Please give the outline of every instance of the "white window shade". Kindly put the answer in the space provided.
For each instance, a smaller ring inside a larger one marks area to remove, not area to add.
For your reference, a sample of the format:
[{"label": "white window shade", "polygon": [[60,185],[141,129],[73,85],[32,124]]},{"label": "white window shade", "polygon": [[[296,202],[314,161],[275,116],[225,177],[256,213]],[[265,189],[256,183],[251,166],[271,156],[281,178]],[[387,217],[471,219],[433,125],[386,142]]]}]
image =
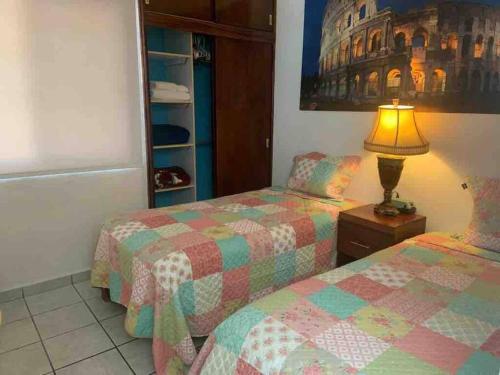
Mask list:
[{"label": "white window shade", "polygon": [[0,177],[51,172],[86,170],[142,166],[140,92],[135,6],[133,0],[52,0],[48,1],[30,0],[0,0],[0,14],[4,15],[0,24]]}]

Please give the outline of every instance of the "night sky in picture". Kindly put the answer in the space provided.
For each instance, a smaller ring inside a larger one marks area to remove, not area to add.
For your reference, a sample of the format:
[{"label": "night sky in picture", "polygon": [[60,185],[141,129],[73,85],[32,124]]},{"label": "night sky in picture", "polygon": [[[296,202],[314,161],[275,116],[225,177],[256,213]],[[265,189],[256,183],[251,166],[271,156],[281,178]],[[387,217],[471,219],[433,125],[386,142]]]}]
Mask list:
[{"label": "night sky in picture", "polygon": [[[304,43],[302,73],[303,76],[313,76],[317,74],[319,70],[319,61],[322,22],[323,12],[328,0],[305,0],[304,35]],[[434,0],[379,0],[377,3],[378,10],[390,7],[397,13],[404,13],[411,9],[419,9],[426,5],[434,2]],[[458,2],[477,3],[491,5],[500,5],[500,0],[462,0],[464,1],[456,0]]]}]

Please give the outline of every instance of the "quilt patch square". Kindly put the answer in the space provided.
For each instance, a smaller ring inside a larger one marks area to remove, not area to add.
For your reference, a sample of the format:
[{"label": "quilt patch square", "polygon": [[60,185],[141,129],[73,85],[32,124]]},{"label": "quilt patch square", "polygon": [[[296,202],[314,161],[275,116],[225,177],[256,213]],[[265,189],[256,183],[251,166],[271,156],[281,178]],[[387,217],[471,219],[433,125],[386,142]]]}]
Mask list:
[{"label": "quilt patch square", "polygon": [[246,361],[264,374],[269,374],[279,372],[289,353],[305,341],[304,337],[286,326],[272,317],[267,317],[250,330],[242,347],[241,356]]},{"label": "quilt patch square", "polygon": [[148,245],[157,240],[161,238],[159,234],[153,230],[149,230],[145,231],[138,231],[132,234],[126,239],[122,243],[123,246],[134,252],[139,250],[143,247]]},{"label": "quilt patch square", "polygon": [[323,310],[318,308],[317,306],[306,300],[302,299],[285,310],[278,310],[274,316],[283,323],[304,336],[311,338],[329,329],[334,324],[340,320],[328,314]]},{"label": "quilt patch square", "polygon": [[296,276],[300,276],[299,277],[312,274],[314,270],[315,264],[315,245],[309,245],[296,250]]},{"label": "quilt patch square", "polygon": [[287,224],[284,224],[270,228],[270,231],[273,242],[274,255],[282,254],[286,252],[291,251],[296,249],[296,236],[295,231],[291,225]]},{"label": "quilt patch square", "polygon": [[407,257],[412,258],[422,263],[429,265],[433,265],[439,262],[444,255],[441,253],[422,247],[414,245],[415,246],[410,246],[400,252]]},{"label": "quilt patch square", "polygon": [[482,298],[482,299],[495,302],[500,303],[500,283],[496,284],[488,282],[478,279],[476,279],[466,290],[467,293],[476,297]]},{"label": "quilt patch square", "polygon": [[357,296],[365,300],[370,301],[374,301],[392,292],[393,289],[374,281],[367,278],[361,275],[356,275],[345,279],[337,283],[336,282],[336,286]]},{"label": "quilt patch square", "polygon": [[201,217],[201,218],[188,221],[187,224],[192,228],[196,230],[202,231],[204,229],[210,227],[212,227],[218,224],[217,222],[213,220],[208,217]]},{"label": "quilt patch square", "polygon": [[290,222],[290,224],[293,228],[296,234],[296,244],[297,248],[301,248],[310,245],[314,244],[316,235],[315,228],[313,221],[309,217],[306,217]]},{"label": "quilt patch square", "polygon": [[136,232],[141,231],[148,230],[147,226],[141,222],[137,221],[131,221],[124,224],[118,225],[110,232],[111,236],[115,238],[117,241],[121,242],[125,240]]},{"label": "quilt patch square", "polygon": [[462,293],[452,300],[448,306],[449,309],[459,314],[467,315],[489,323],[495,326],[500,326],[500,314],[497,313],[500,311],[500,304],[492,301],[488,301],[468,294],[469,293]]},{"label": "quilt patch square", "polygon": [[185,232],[169,238],[169,242],[178,250],[184,250],[194,246],[202,245],[211,243],[215,244],[215,242],[210,238],[199,232],[194,231],[192,232]]},{"label": "quilt patch square", "polygon": [[150,228],[155,228],[171,224],[174,224],[176,221],[172,218],[166,215],[160,215],[156,216],[146,217],[140,220],[143,223]]},{"label": "quilt patch square", "polygon": [[424,327],[417,326],[407,335],[396,342],[395,346],[401,350],[405,351],[437,367],[449,372],[454,373],[458,370],[467,359],[475,350],[463,344],[442,335],[434,332]]},{"label": "quilt patch square", "polygon": [[197,280],[206,276],[223,270],[222,263],[222,257],[218,246],[213,242],[196,245],[190,247],[184,250],[184,251],[190,260],[192,268],[193,279]]},{"label": "quilt patch square", "polygon": [[315,293],[328,286],[327,283],[317,278],[309,278],[292,284],[289,288],[295,292],[303,296],[311,295],[311,294]]},{"label": "quilt patch square", "polygon": [[367,366],[363,370],[363,374],[370,375],[402,374],[401,373],[425,375],[445,375],[445,372],[434,366],[408,353],[404,352],[392,347],[388,349]]},{"label": "quilt patch square", "polygon": [[275,265],[275,258],[269,258],[262,261],[258,262],[252,264],[250,268],[250,289],[252,294],[259,291],[269,287],[273,285]]},{"label": "quilt patch square", "polygon": [[281,206],[274,204],[264,204],[266,205],[257,206],[254,208],[261,211],[265,213],[266,214],[272,214],[280,212],[286,211],[287,209]]},{"label": "quilt patch square", "polygon": [[456,296],[458,292],[452,289],[446,288],[434,283],[417,278],[415,278],[402,288],[418,297],[419,300],[424,301],[433,302],[438,304],[445,305],[449,303]]},{"label": "quilt patch square", "polygon": [[204,229],[202,232],[206,237],[216,240],[220,240],[232,238],[235,234],[235,233],[230,227],[223,225],[215,225],[217,226],[212,226]]},{"label": "quilt patch square", "polygon": [[319,275],[314,277],[324,281],[329,284],[334,284],[352,276],[356,273],[344,267],[341,268],[338,268]]},{"label": "quilt patch square", "polygon": [[220,303],[222,296],[222,273],[216,273],[193,281],[195,301],[195,314],[205,314],[215,309]]},{"label": "quilt patch square", "polygon": [[497,357],[500,357],[500,329],[496,329],[494,333],[480,346],[481,350],[488,352],[492,354]]},{"label": "quilt patch square", "polygon": [[403,289],[398,289],[391,293],[374,302],[373,306],[384,307],[400,315],[409,321],[415,323],[419,323],[429,318],[438,311],[443,308],[444,304],[434,302],[419,298],[411,293]]},{"label": "quilt patch square", "polygon": [[249,266],[245,266],[223,272],[223,290],[222,301],[228,301],[236,299],[240,299],[244,300],[248,298],[250,289],[249,279]]},{"label": "quilt patch square", "polygon": [[449,270],[439,266],[432,266],[426,271],[419,275],[419,277],[426,280],[454,290],[461,291],[468,287],[474,280],[472,277],[462,274],[455,273],[450,271]]},{"label": "quilt patch square", "polygon": [[232,204],[228,204],[220,206],[219,205],[219,209],[230,212],[237,213],[244,210],[249,208],[250,207],[240,203],[230,203]]},{"label": "quilt patch square", "polygon": [[447,309],[443,309],[421,324],[435,332],[436,332],[472,347],[478,349],[495,330],[494,326],[490,324],[464,315],[458,314]]},{"label": "quilt patch square", "polygon": [[500,358],[492,356],[490,353],[479,351],[472,354],[472,355],[457,372],[458,375],[479,374],[498,374],[500,367]]},{"label": "quilt patch square", "polygon": [[312,339],[317,346],[333,354],[337,357],[348,363],[353,367],[357,369],[362,369],[389,348],[389,344],[375,337],[368,335],[350,324],[346,321],[340,321],[327,330]]},{"label": "quilt patch square", "polygon": [[198,219],[202,216],[199,212],[195,211],[181,211],[183,212],[171,213],[170,216],[179,222],[186,222],[192,220]]},{"label": "quilt patch square", "polygon": [[169,238],[183,233],[192,232],[193,230],[192,228],[187,225],[183,223],[174,223],[176,224],[171,224],[163,226],[156,228],[156,232],[161,236],[165,238]]},{"label": "quilt patch square", "polygon": [[335,286],[329,286],[307,297],[307,299],[322,309],[342,319],[345,319],[353,314],[354,312],[367,305],[367,302],[350,293],[344,291]]},{"label": "quilt patch square", "polygon": [[334,224],[332,217],[329,213],[325,213],[321,211],[321,213],[311,216],[315,227],[316,237],[316,241],[321,241],[326,239],[330,239],[335,232],[336,234],[336,227]]},{"label": "quilt patch square", "polygon": [[222,254],[223,264],[224,270],[228,270],[240,267],[249,263],[249,252],[250,250],[246,241],[244,237],[240,236],[233,236],[233,237],[216,241],[219,247]]},{"label": "quilt patch square", "polygon": [[414,276],[404,271],[398,270],[392,267],[386,263],[376,263],[361,273],[370,279],[380,283],[388,287],[395,288],[399,288],[405,285],[414,278]]},{"label": "quilt patch square", "polygon": [[250,257],[252,261],[259,261],[269,257],[273,254],[273,240],[271,234],[267,231],[258,231],[260,232],[249,233],[244,235],[248,244],[250,248]]},{"label": "quilt patch square", "polygon": [[357,327],[370,334],[389,342],[393,342],[398,338],[402,337],[412,330],[412,326],[402,316],[384,307],[377,307],[369,305],[355,312],[352,317],[352,320]]},{"label": "quilt patch square", "polygon": [[257,223],[257,222],[246,219],[242,219],[234,222],[224,224],[226,225],[233,229],[236,233],[240,234],[251,233],[263,230],[266,229],[261,225]]}]

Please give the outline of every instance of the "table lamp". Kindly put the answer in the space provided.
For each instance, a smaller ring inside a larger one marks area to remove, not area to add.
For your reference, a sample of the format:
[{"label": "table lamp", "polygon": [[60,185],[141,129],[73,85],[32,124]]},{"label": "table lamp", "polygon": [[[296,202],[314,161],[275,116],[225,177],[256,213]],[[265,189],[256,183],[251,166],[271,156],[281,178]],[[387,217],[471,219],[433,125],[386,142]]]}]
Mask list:
[{"label": "table lamp", "polygon": [[405,156],[425,154],[429,151],[429,144],[422,134],[419,130],[415,120],[414,107],[412,106],[399,105],[399,99],[394,99],[392,105],[385,105],[379,106],[377,119],[369,136],[364,142],[364,149],[379,153],[378,158],[378,168],[380,180],[384,190],[384,198],[383,202],[375,206],[375,212],[379,214],[394,216],[400,213],[392,201],[393,192],[399,181],[403,168]]}]

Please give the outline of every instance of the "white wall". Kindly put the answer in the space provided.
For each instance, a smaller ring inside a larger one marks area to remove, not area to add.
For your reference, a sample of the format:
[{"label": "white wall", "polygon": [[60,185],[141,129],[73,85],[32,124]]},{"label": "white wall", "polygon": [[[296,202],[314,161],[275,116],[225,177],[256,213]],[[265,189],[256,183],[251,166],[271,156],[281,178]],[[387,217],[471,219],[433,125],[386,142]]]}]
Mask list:
[{"label": "white wall", "polygon": [[[275,86],[274,157],[273,184],[286,184],[294,155],[315,150],[336,155],[355,153],[364,157],[361,169],[346,193],[349,197],[372,203],[383,199],[378,177],[376,155],[363,150],[363,141],[371,128],[376,113],[348,112],[321,112],[299,111],[300,82],[303,34],[304,0],[279,0],[277,12],[277,46]],[[467,226],[472,208],[472,202],[468,192],[462,190],[460,186],[465,176],[472,174],[500,177],[500,115],[489,115],[418,113],[417,120],[423,132],[431,144],[431,153],[408,158],[397,190],[406,198],[412,199],[421,213],[428,217],[428,230],[460,232]]]},{"label": "white wall", "polygon": [[[68,172],[56,174],[43,172],[44,176],[0,177],[0,291],[44,281],[89,269],[100,226],[106,218],[117,213],[146,207],[146,195],[141,104],[135,0],[75,0],[69,1],[51,0],[50,4],[36,0],[1,0],[0,13],[9,15],[1,21],[0,45],[11,48],[13,53],[0,60],[0,67],[3,73],[12,71],[17,75],[18,81],[11,77],[0,82],[0,134],[14,144],[25,142],[25,137],[17,137],[16,129],[33,129],[33,148],[25,147],[27,152],[42,155],[29,165],[37,165],[41,157],[65,163],[51,164]],[[64,158],[53,152],[55,148],[54,138],[59,136],[74,153],[70,153]],[[71,171],[71,166],[84,166],[88,159],[87,172]],[[11,58],[14,53],[29,56],[23,61]],[[98,152],[105,153],[97,160],[92,159]],[[114,139],[109,139],[109,129],[113,129]],[[14,154],[20,148],[16,146],[9,149]],[[66,133],[68,126],[74,130]],[[84,155],[87,160],[77,160]],[[16,42],[11,36],[20,37]]]}]

